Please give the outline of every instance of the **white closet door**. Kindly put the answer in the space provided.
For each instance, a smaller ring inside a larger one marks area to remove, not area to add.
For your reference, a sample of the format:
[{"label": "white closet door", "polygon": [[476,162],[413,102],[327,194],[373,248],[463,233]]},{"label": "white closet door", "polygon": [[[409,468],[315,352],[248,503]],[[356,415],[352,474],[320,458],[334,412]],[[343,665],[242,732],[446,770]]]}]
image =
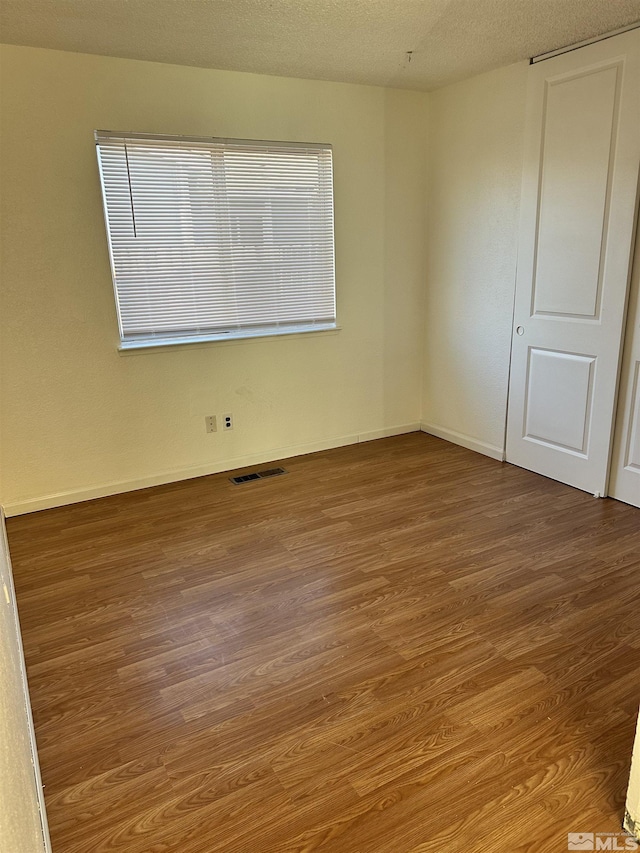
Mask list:
[{"label": "white closet door", "polygon": [[629,273],[640,156],[640,31],[635,30],[533,65],[530,70],[507,437],[507,461],[593,493],[606,494],[613,421]]},{"label": "white closet door", "polygon": [[609,493],[613,497],[640,508],[640,225],[639,223],[633,269],[629,313],[625,341],[612,466]]}]

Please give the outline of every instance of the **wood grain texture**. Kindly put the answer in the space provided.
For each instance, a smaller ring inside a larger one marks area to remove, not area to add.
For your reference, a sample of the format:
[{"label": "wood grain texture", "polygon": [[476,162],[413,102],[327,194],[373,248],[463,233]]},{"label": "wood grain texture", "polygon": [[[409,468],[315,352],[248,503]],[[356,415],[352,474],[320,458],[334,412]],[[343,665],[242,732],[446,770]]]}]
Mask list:
[{"label": "wood grain texture", "polygon": [[420,433],[289,459],[285,476],[234,486],[222,474],[10,519],[9,535],[54,853],[435,853],[439,851],[565,851],[567,832],[619,832],[640,690],[640,511],[614,501],[602,500]]}]

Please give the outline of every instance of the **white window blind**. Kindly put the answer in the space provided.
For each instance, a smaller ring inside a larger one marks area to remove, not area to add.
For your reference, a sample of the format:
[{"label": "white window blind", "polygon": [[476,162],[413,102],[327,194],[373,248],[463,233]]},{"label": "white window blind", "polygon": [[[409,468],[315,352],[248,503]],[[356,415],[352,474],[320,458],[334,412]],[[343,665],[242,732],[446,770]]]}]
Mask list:
[{"label": "white window blind", "polygon": [[97,131],[96,139],[122,348],[204,340],[301,332],[336,327],[333,222],[332,156],[331,146],[237,140],[155,137]]}]

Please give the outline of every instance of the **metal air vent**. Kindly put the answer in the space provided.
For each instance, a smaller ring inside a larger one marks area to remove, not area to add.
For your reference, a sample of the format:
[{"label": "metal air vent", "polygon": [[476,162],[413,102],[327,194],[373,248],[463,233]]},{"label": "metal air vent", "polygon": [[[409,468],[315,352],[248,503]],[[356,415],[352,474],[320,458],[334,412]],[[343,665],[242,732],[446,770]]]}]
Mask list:
[{"label": "metal air vent", "polygon": [[236,485],[255,480],[276,476],[288,473],[285,468],[279,467],[268,469],[260,471],[238,476],[231,477],[229,478],[232,483]]}]

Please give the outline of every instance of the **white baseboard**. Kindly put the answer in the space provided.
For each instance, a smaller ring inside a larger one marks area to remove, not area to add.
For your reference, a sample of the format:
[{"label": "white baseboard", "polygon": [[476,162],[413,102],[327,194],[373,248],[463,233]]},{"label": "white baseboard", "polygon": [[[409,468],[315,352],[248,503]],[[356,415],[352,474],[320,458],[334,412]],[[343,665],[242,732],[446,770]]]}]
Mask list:
[{"label": "white baseboard", "polygon": [[503,448],[484,442],[461,433],[428,423],[422,422],[420,427],[423,432],[445,440],[490,457],[499,461],[505,461],[505,453]]},{"label": "white baseboard", "polygon": [[358,437],[358,442],[360,443],[413,432],[419,432],[421,429],[421,424],[418,422],[402,425],[361,433]]},{"label": "white baseboard", "polygon": [[50,494],[40,497],[9,502],[4,505],[4,510],[7,517],[14,516],[126,492],[237,469],[334,448],[417,431],[421,428],[420,423],[416,422],[362,433],[336,437],[305,444],[276,448],[259,453],[230,458],[206,464],[184,468],[168,470],[155,475],[123,481],[112,481],[105,484]]}]

